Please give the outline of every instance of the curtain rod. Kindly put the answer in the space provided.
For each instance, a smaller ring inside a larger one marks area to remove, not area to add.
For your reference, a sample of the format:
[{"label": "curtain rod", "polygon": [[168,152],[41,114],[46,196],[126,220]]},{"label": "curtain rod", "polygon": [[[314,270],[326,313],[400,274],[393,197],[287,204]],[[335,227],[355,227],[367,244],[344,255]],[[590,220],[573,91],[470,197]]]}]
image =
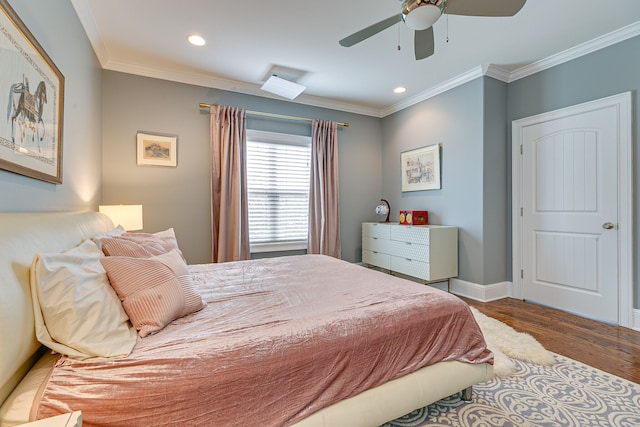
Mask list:
[{"label": "curtain rod", "polygon": [[[252,115],[263,116],[282,119],[301,121],[311,122],[313,119],[301,117],[292,116],[279,114],[256,111],[246,110],[246,113]],[[217,104],[212,104],[200,103],[199,106],[202,109],[207,108],[211,108],[209,107],[214,106]],[[337,122],[338,126],[349,127],[349,123],[343,122]]]}]

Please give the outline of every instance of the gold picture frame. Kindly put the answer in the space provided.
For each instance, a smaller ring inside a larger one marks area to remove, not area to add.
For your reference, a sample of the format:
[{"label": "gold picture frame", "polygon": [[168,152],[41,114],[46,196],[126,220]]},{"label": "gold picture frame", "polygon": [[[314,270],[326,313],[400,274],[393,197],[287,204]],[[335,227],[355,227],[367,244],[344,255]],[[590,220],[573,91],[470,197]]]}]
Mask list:
[{"label": "gold picture frame", "polygon": [[401,153],[401,170],[402,192],[441,189],[440,147],[440,144],[433,145],[419,148]]},{"label": "gold picture frame", "polygon": [[174,135],[141,132],[137,132],[137,165],[144,165],[177,167],[177,143],[178,137]]},{"label": "gold picture frame", "polygon": [[0,80],[0,105],[7,106],[6,120],[0,120],[0,169],[48,182],[56,184],[62,184],[62,146],[64,99],[64,77],[60,71],[6,0],[0,0]]}]

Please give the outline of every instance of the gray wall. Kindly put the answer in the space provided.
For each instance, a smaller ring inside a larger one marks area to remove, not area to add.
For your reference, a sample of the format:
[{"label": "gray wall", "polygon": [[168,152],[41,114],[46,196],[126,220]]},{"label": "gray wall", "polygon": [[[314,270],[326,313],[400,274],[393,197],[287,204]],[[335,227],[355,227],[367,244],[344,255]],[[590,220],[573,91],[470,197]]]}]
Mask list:
[{"label": "gray wall", "polygon": [[[634,179],[634,236],[635,266],[640,265],[640,227],[638,227],[640,215],[640,199],[637,194],[640,189],[640,177],[637,172],[640,157],[638,124],[640,120],[640,101],[638,95],[640,88],[640,37],[636,37],[514,82],[510,83],[508,89],[508,122],[518,119],[625,92],[632,91],[633,137],[634,157],[633,161]],[[640,286],[638,282],[638,273],[636,270],[635,283],[635,307],[640,307]],[[511,205],[511,185],[507,194]],[[511,156],[510,145],[507,156]],[[509,250],[511,250],[511,240],[509,240]],[[510,165],[508,174],[512,174]],[[509,140],[511,135],[509,128]]]},{"label": "gray wall", "polygon": [[0,170],[0,211],[40,211],[95,210],[101,198],[102,180],[102,161],[101,157],[102,137],[101,69],[76,14],[68,0],[41,0],[19,1],[15,0],[9,2],[14,9],[65,77],[62,174],[63,185],[56,185]]},{"label": "gray wall", "polygon": [[483,114],[483,220],[483,240],[482,244],[483,252],[483,284],[499,283],[510,279],[508,272],[511,267],[511,250],[507,246],[508,236],[511,232],[510,224],[511,210],[507,197],[507,188],[511,178],[507,172],[510,160],[507,154],[510,141],[507,136],[508,123],[507,118],[507,84],[486,76],[483,80],[484,85]]},{"label": "gray wall", "polygon": [[[392,209],[391,221],[398,221],[399,210],[412,209],[429,210],[429,223],[434,224],[456,225],[459,229],[459,279],[484,284],[483,216],[484,144],[484,78],[479,78],[382,119],[383,144],[382,149],[382,196],[390,202]],[[433,144],[442,144],[441,157],[441,177],[442,189],[401,193],[400,156],[402,152]]]},{"label": "gray wall", "polygon": [[[360,261],[360,222],[375,219],[374,209],[380,196],[381,176],[381,146],[380,119],[230,92],[109,71],[103,72],[103,203],[108,204],[142,203],[144,212],[144,231],[154,232],[170,227],[174,228],[181,248],[190,263],[205,263],[211,260],[209,141],[209,111],[199,109],[199,102],[240,107],[253,110],[351,123],[347,128],[339,127],[339,153],[342,253],[343,259],[353,262]],[[178,135],[178,167],[136,166],[135,137],[138,130]],[[247,126],[253,129],[311,135],[309,123],[260,118],[248,115]]]}]

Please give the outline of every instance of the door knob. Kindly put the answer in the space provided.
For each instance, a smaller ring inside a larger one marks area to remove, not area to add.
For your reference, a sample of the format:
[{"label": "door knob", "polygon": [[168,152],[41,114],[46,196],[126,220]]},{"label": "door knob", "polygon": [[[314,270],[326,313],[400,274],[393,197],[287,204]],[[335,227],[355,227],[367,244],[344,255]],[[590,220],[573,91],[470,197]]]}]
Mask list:
[{"label": "door knob", "polygon": [[612,229],[614,228],[614,224],[610,222],[605,222],[602,226],[602,228],[607,229]]}]

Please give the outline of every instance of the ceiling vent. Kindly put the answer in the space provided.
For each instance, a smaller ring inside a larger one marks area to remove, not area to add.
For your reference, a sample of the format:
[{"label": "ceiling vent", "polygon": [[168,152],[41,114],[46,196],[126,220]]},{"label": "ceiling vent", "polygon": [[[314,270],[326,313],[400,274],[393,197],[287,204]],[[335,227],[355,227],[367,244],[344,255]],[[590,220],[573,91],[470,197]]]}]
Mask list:
[{"label": "ceiling vent", "polygon": [[306,72],[298,70],[285,68],[278,66],[274,66],[263,80],[264,82],[260,89],[288,99],[293,100],[304,91],[306,87],[296,82],[306,74]]}]

